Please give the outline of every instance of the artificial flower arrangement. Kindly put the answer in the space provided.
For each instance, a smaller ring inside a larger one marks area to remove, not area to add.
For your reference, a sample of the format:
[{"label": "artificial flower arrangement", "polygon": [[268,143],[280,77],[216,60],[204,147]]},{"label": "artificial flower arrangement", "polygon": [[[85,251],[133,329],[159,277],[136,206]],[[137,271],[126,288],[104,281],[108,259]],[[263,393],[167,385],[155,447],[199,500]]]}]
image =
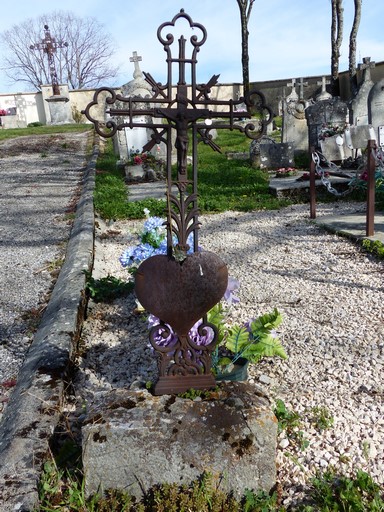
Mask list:
[{"label": "artificial flower arrangement", "polygon": [[318,136],[319,140],[323,140],[330,137],[337,135],[343,135],[345,130],[346,126],[339,126],[337,125],[335,126],[329,123],[327,124],[323,124]]},{"label": "artificial flower arrangement", "polygon": [[138,150],[134,150],[134,147],[130,152],[129,158],[127,162],[127,165],[132,165],[136,166],[141,165],[153,165],[157,163],[157,160],[155,156],[148,152],[141,152]]},{"label": "artificial flower arrangement", "polygon": [[276,173],[275,176],[277,178],[282,178],[296,175],[297,174],[297,170],[293,167],[283,167],[278,169],[274,172]]},{"label": "artificial flower arrangement", "polygon": [[[287,356],[275,329],[282,323],[282,316],[276,308],[271,312],[250,320],[244,324],[229,324],[225,319],[229,309],[233,304],[239,303],[239,298],[235,295],[240,285],[239,281],[229,276],[227,289],[222,300],[207,313],[208,322],[214,324],[218,330],[218,343],[212,357],[212,369],[216,375],[230,373],[237,361],[244,359],[255,364],[263,357],[269,357],[278,356],[286,360]],[[146,218],[143,229],[139,236],[139,243],[124,250],[119,260],[122,265],[134,274],[140,263],[151,256],[167,253],[167,242],[165,220],[159,217],[150,217],[149,211],[145,209]],[[195,344],[203,346],[212,343],[213,333],[208,328],[203,335],[199,333],[199,326],[203,320],[199,320],[190,330],[189,335]],[[156,345],[169,347],[177,342],[177,336],[169,325],[169,335],[164,338],[160,329],[155,336]],[[160,324],[160,319],[149,313],[148,320],[148,329]],[[188,239],[188,244],[193,248],[193,232]]]}]

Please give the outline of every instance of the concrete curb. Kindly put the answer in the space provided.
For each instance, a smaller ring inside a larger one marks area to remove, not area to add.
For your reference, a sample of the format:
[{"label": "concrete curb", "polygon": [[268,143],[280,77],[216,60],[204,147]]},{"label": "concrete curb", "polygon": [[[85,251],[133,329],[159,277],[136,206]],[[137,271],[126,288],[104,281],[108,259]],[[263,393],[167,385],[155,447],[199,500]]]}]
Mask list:
[{"label": "concrete curb", "polygon": [[67,247],[66,258],[35,336],[18,375],[17,384],[14,389],[0,425],[0,512],[10,512],[14,511],[27,512],[33,511],[38,503],[38,493],[37,486],[41,472],[41,465],[48,451],[50,438],[59,420],[65,388],[66,376],[74,349],[76,339],[80,332],[83,321],[86,304],[84,291],[85,279],[84,270],[91,270],[94,256],[94,216],[93,197],[95,182],[95,169],[100,147],[96,143],[84,174],[82,191]]}]

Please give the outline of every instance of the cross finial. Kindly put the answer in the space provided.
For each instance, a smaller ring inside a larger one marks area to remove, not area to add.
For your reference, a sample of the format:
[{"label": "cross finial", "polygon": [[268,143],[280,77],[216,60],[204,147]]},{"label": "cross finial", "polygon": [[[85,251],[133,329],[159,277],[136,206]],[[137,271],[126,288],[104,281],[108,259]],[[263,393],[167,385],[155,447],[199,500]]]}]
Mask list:
[{"label": "cross finial", "polygon": [[291,100],[297,100],[298,98],[298,96],[296,90],[296,79],[294,78],[293,77],[290,83],[287,83],[287,87],[291,87],[292,89],[292,90],[288,97]]},{"label": "cross finial", "polygon": [[130,62],[133,62],[134,64],[135,69],[134,70],[133,77],[137,79],[142,77],[142,73],[139,64],[139,62],[142,61],[142,57],[137,55],[139,54],[135,50],[132,54],[132,57],[130,57]]},{"label": "cross finial", "polygon": [[299,81],[299,99],[302,100],[303,100],[304,95],[303,90],[304,87],[308,86],[308,82],[304,82],[303,77],[301,77]]},{"label": "cross finial", "polygon": [[331,83],[329,79],[328,81],[326,78],[326,76],[323,76],[321,81],[319,81],[318,80],[317,85],[321,85],[321,89],[322,88],[320,93],[317,97],[316,99],[319,100],[323,100],[331,98],[332,96],[331,94],[327,92],[326,87],[326,85],[328,85]]},{"label": "cross finial", "polygon": [[290,83],[287,83],[287,87],[292,87],[290,88],[295,89],[296,83],[296,79],[294,78],[293,77]]},{"label": "cross finial", "polygon": [[371,71],[375,66],[375,62],[371,62],[370,57],[365,57],[362,59],[363,63],[358,65],[359,69],[363,72],[363,82],[370,81],[371,81]]}]

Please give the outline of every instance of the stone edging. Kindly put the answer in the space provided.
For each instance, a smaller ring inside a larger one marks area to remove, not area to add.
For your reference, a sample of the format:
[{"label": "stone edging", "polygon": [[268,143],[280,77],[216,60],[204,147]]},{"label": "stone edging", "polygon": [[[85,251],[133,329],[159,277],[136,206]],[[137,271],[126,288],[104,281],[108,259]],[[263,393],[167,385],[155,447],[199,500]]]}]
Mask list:
[{"label": "stone edging", "polygon": [[84,293],[85,279],[84,270],[91,270],[94,256],[94,214],[93,199],[96,163],[99,152],[97,140],[84,174],[82,191],[67,247],[65,260],[38,329],[18,375],[17,383],[11,396],[0,425],[0,512],[23,511],[33,511],[38,502],[37,484],[41,473],[41,465],[49,448],[49,440],[59,420],[64,393],[67,373],[73,352],[75,348],[74,343],[81,330],[86,302]]}]

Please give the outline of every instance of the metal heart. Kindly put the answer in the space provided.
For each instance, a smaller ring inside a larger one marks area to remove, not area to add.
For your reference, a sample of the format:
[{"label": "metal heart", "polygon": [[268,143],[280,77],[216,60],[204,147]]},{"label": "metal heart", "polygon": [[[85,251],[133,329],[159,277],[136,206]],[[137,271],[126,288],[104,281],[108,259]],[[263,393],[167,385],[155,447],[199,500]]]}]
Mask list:
[{"label": "metal heart", "polygon": [[181,263],[165,255],[157,255],[149,258],[141,263],[136,273],[135,282],[135,289],[138,300],[145,309],[169,325],[180,335],[186,335],[192,326],[200,319],[216,304],[220,301],[226,291],[228,280],[228,273],[227,266],[216,254],[206,251],[191,254]]}]

